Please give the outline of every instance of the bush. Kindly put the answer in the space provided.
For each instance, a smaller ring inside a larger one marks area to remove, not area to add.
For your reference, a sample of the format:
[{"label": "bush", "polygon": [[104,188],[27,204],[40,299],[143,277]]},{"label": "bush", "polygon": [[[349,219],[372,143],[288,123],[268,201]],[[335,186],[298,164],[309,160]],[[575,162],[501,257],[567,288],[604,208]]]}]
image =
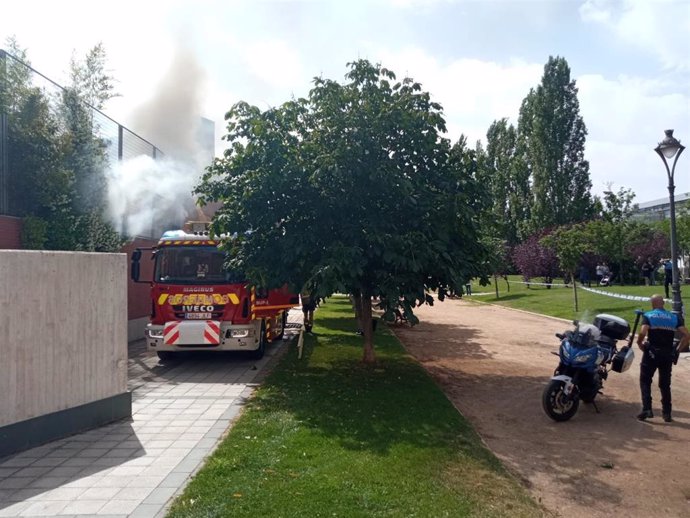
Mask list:
[{"label": "bush", "polygon": [[20,235],[21,244],[24,249],[35,250],[41,250],[45,248],[45,244],[47,240],[47,233],[48,223],[42,218],[34,216],[27,216],[22,219],[22,227]]}]

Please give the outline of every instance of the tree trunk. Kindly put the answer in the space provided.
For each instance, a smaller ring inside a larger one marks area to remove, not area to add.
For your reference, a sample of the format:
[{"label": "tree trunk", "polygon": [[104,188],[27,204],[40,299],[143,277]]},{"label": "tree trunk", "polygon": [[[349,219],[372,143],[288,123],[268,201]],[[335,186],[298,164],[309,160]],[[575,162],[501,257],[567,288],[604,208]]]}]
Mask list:
[{"label": "tree trunk", "polygon": [[362,317],[362,297],[360,293],[354,293],[353,298],[356,321],[358,331],[363,331],[364,327]]},{"label": "tree trunk", "polygon": [[494,274],[494,281],[496,297],[497,299],[499,298],[498,283],[498,279],[496,274]]},{"label": "tree trunk", "polygon": [[373,342],[373,330],[371,297],[367,295],[361,295],[361,320],[364,343],[364,348],[362,361],[366,364],[374,363],[375,357]]},{"label": "tree trunk", "polygon": [[574,303],[575,311],[577,312],[578,310],[577,286],[577,283],[574,276],[574,272],[571,276],[573,280],[573,287]]},{"label": "tree trunk", "polygon": [[510,284],[507,274],[504,278],[506,282],[507,286],[507,290],[509,294],[510,292]]}]

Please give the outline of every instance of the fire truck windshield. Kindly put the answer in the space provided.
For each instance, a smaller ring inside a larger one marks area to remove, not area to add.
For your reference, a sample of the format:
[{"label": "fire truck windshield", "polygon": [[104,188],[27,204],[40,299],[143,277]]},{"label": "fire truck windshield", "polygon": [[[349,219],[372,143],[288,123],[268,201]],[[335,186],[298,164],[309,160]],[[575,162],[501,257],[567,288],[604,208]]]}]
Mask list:
[{"label": "fire truck windshield", "polygon": [[227,256],[224,252],[212,246],[170,246],[160,248],[155,254],[155,270],[154,281],[158,283],[173,284],[232,284],[244,281],[244,276],[223,267]]}]

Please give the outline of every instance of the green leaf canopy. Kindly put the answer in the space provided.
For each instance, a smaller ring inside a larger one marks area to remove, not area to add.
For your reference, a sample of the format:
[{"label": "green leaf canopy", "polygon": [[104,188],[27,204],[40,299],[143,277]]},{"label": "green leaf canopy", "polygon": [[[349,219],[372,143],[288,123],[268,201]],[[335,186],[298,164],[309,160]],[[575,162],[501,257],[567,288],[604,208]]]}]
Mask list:
[{"label": "green leaf canopy", "polygon": [[397,82],[394,72],[362,60],[350,64],[345,84],[317,77],[307,99],[297,99],[264,111],[240,101],[227,113],[229,150],[209,168],[197,190],[202,202],[223,201],[213,223],[213,232],[237,236],[227,243],[233,268],[242,269],[252,281],[271,287],[288,282],[296,289],[308,284],[317,286],[319,297],[338,291],[352,294],[365,301],[378,296],[389,317],[397,306],[412,316],[412,306],[434,300],[428,293],[459,292],[466,281],[479,273],[477,263],[483,251],[478,242],[476,205],[479,189],[475,177],[476,167],[467,166],[468,151],[454,147],[441,134],[446,131],[441,107],[410,78]]}]

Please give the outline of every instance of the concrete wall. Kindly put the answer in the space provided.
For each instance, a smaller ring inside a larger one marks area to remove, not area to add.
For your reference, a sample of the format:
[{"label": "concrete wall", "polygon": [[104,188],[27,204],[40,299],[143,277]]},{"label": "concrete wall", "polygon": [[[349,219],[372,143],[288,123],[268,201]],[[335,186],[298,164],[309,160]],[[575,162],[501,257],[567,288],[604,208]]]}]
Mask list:
[{"label": "concrete wall", "polygon": [[126,254],[0,250],[0,395],[0,440],[11,424],[85,405],[118,398],[127,392],[127,264]]},{"label": "concrete wall", "polygon": [[[155,246],[158,241],[142,238],[135,238],[133,241],[124,245],[120,251],[127,254],[127,316],[129,321],[127,338],[130,342],[142,339],[144,335],[144,329],[149,320],[149,315],[151,310],[150,291],[150,285],[145,283],[134,283],[129,278],[129,265],[132,251],[139,246],[145,248]],[[21,233],[21,219],[13,217],[0,215],[0,249],[13,249],[18,250],[22,249],[20,237]],[[150,252],[144,252],[141,263],[141,279],[150,280],[153,276],[153,263],[150,259]]]}]

